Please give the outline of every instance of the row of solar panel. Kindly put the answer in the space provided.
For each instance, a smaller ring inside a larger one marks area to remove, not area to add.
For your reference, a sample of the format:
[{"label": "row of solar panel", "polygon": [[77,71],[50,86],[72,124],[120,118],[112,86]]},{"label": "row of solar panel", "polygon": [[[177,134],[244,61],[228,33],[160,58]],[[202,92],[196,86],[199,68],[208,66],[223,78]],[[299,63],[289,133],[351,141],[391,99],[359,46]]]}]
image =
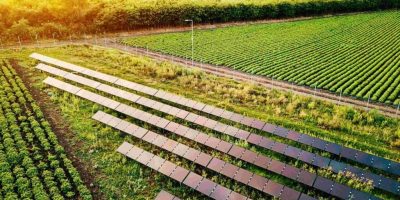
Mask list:
[{"label": "row of solar panel", "polygon": [[150,95],[151,95],[194,109],[239,123],[261,130],[266,131],[279,136],[326,151],[357,162],[397,175],[400,175],[400,163],[389,160],[373,155],[353,149],[322,140],[318,138],[299,133],[293,134],[294,139],[288,135],[290,131],[287,129],[263,122],[259,120],[238,114],[219,108],[198,102],[173,94],[128,81],[112,76],[85,68],[42,55],[34,53],[30,57],[77,72],[105,81],[112,83]]},{"label": "row of solar panel", "polygon": [[[317,176],[306,171],[298,169],[267,157],[231,144],[213,137],[209,137],[208,135],[167,120],[131,107],[124,104],[120,104],[115,108],[111,108],[127,115],[156,126],[170,131],[182,136],[223,152],[266,169],[293,179],[310,186],[315,186],[315,188],[320,189],[315,183]],[[339,188],[348,188],[345,190],[341,190],[342,192],[335,193],[334,187],[331,188],[333,192],[327,191],[332,195],[345,198],[347,196],[354,196],[355,199],[359,199],[358,197],[364,197],[360,199],[369,198],[368,194],[360,192],[356,190],[352,190],[346,186],[343,186],[339,184],[331,184]],[[88,96],[81,95],[81,97],[94,101],[101,99],[103,99],[97,103],[101,104],[105,99],[93,97],[97,95],[83,89],[81,89],[76,94],[85,94]],[[47,81],[54,78],[47,78],[45,82],[62,90],[66,83],[59,81]],[[118,125],[119,120],[115,119],[109,122],[110,125],[114,127]],[[144,130],[140,131],[137,131],[136,134],[145,134]],[[135,129],[129,129],[131,130],[126,130],[128,133]],[[325,178],[320,177],[319,180],[323,180]],[[342,193],[347,191],[347,194]],[[328,183],[330,181],[326,179]],[[141,137],[142,135],[136,136]]]},{"label": "row of solar panel", "polygon": [[[99,111],[92,118],[96,120],[116,128],[121,131],[128,133],[133,133],[132,135],[170,152],[187,159],[197,164],[210,169],[227,177],[264,192],[272,196],[290,200],[296,200],[300,198],[301,193],[290,188],[270,180],[246,170],[221,160],[208,154],[199,151],[186,145],[179,143],[164,136],[160,135],[148,130],[144,131],[139,127],[126,121],[119,119],[103,112]],[[303,194],[303,199],[308,195]],[[140,134],[135,133],[138,129]],[[116,126],[115,121],[119,121]],[[129,126],[131,130],[126,130]],[[309,200],[311,197],[308,197]]]},{"label": "row of solar panel", "polygon": [[166,191],[162,190],[163,191],[160,191],[154,200],[179,200],[181,199],[173,195]]},{"label": "row of solar panel", "polygon": [[[267,138],[230,126],[221,123],[196,114],[155,101],[126,91],[79,76],[64,71],[56,68],[41,64],[36,67],[39,69],[51,73],[55,75],[59,74],[63,77],[90,87],[96,88],[101,91],[123,98],[136,103],[186,120],[209,128],[229,135],[237,138],[246,140],[251,143],[282,154],[325,169],[331,168],[335,173],[339,173],[339,171],[349,171],[358,176],[372,180],[375,186],[393,193],[398,194],[400,193],[400,183],[394,180],[362,170],[353,166],[332,160],[282,143],[273,141]],[[296,133],[301,139],[307,135],[300,136],[299,134],[293,131],[288,132],[289,137],[296,137]],[[156,119],[149,122],[154,124]],[[126,110],[125,107],[120,110]]]},{"label": "row of solar panel", "polygon": [[248,199],[248,198],[231,190],[216,183],[193,172],[179,166],[171,162],[149,152],[132,145],[126,142],[124,142],[117,150],[117,151],[138,162],[171,178],[211,198],[218,200],[244,200]]}]

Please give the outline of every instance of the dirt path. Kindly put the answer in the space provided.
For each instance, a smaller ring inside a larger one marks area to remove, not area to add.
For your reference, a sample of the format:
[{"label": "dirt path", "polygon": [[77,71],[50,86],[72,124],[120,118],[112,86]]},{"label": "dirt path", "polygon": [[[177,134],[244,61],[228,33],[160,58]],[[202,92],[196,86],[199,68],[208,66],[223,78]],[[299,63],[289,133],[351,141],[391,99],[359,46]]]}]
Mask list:
[{"label": "dirt path", "polygon": [[193,62],[189,60],[173,56],[151,51],[144,49],[132,47],[120,44],[114,40],[109,43],[105,46],[101,44],[99,45],[109,48],[115,48],[127,52],[143,56],[147,56],[160,61],[169,61],[185,67],[194,68],[202,70],[208,73],[244,81],[248,81],[273,89],[282,90],[295,93],[301,95],[313,97],[315,98],[332,102],[336,104],[352,106],[368,110],[375,109],[388,116],[399,118],[400,116],[400,111],[383,104],[370,103],[346,96],[340,96],[325,90],[315,89],[303,86],[295,85],[287,82],[274,80],[273,79],[262,76],[255,75],[236,70],[226,67],[207,64],[197,62]]}]

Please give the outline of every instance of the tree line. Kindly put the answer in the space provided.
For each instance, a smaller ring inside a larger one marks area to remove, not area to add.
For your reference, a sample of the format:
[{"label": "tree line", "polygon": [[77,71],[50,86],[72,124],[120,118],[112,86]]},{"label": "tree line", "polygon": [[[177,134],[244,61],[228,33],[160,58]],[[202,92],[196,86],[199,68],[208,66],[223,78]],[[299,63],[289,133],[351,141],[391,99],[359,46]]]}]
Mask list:
[{"label": "tree line", "polygon": [[220,1],[202,0],[128,0],[46,0],[40,1],[18,0],[6,0],[0,3],[0,40],[4,41],[29,40],[34,40],[38,38],[63,38],[80,36],[86,34],[111,32],[144,28],[184,25],[184,19],[191,18],[197,23],[215,23],[235,21],[287,18],[351,12],[372,11],[386,9],[396,9],[400,7],[400,0],[297,0],[293,1],[285,0],[281,1],[269,0],[243,0],[239,1],[225,0]]}]

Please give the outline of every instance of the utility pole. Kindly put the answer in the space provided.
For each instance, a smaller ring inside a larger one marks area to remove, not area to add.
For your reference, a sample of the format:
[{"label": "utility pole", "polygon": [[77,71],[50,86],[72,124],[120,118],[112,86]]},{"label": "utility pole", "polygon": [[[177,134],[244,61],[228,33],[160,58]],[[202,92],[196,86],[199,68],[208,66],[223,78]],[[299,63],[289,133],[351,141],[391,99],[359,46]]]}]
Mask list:
[{"label": "utility pole", "polygon": [[18,35],[18,40],[20,48],[21,50],[22,48],[22,44],[19,36]]},{"label": "utility pole", "polygon": [[192,56],[191,61],[192,59],[192,66],[194,66],[194,21],[191,19],[186,19],[185,22],[191,22],[191,41],[192,45],[191,50]]}]

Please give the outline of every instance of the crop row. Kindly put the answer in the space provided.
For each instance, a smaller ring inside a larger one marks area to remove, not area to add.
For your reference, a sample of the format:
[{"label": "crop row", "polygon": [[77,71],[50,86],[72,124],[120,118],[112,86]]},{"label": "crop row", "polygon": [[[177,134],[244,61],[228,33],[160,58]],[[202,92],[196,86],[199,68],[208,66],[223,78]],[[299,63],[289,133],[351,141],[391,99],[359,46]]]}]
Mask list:
[{"label": "crop row", "polygon": [[[400,85],[399,70],[400,60],[400,11],[380,12],[347,16],[340,16],[318,19],[284,23],[239,26],[209,30],[199,30],[195,32],[195,43],[194,60],[216,65],[222,65],[246,72],[251,73],[310,87],[328,90],[335,93],[391,104],[400,102]],[[150,35],[131,38],[122,41],[123,43],[189,59],[191,58],[191,51],[190,32]]]},{"label": "crop row", "polygon": [[0,73],[0,126],[1,130],[0,141],[0,199],[69,199],[79,197],[83,199],[92,199],[91,194],[82,181],[79,173],[72,163],[67,157],[64,149],[59,143],[57,137],[46,120],[42,112],[23,83],[14,70],[8,63],[2,61]]}]

